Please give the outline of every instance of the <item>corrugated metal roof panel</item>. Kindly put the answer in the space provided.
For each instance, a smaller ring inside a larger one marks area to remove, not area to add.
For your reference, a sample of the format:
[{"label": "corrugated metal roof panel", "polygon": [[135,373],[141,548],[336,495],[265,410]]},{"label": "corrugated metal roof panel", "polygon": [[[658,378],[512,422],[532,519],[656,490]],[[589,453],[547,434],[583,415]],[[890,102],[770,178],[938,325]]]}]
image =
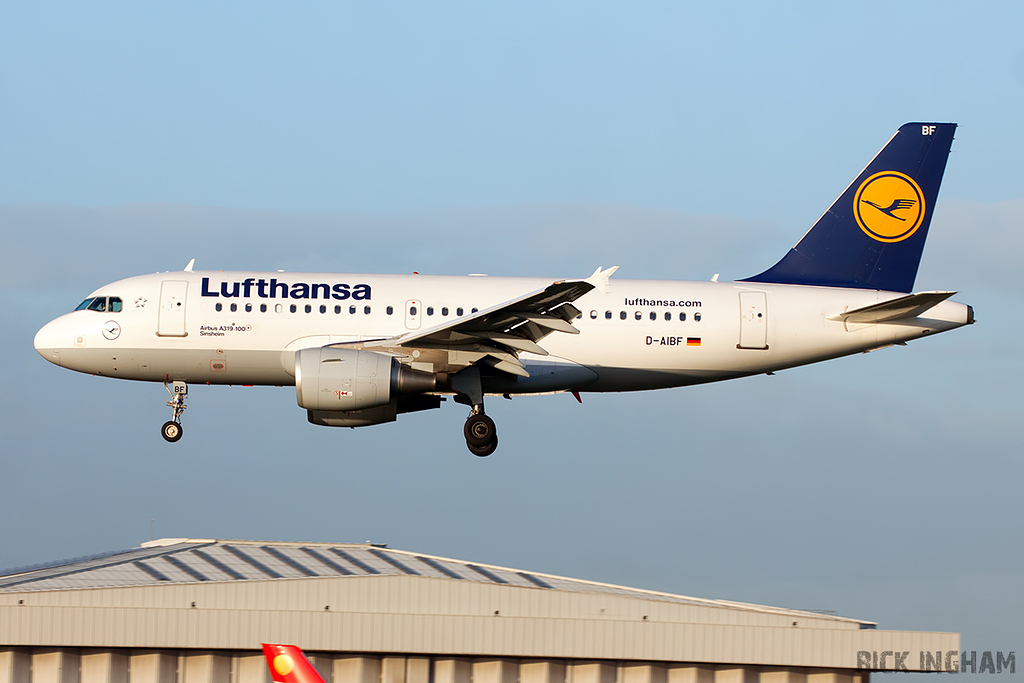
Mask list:
[{"label": "corrugated metal roof panel", "polygon": [[373,567],[355,554],[344,549],[331,547],[329,550],[344,559],[358,569],[368,574],[378,574],[383,573],[377,568]]},{"label": "corrugated metal roof panel", "polygon": [[301,547],[300,550],[324,565],[337,574],[348,576],[353,575],[353,572],[319,551],[309,547]]},{"label": "corrugated metal roof panel", "polygon": [[209,578],[196,569],[174,555],[164,555],[162,560],[169,563],[192,578],[199,581],[208,581]]},{"label": "corrugated metal roof panel", "polygon": [[[755,615],[793,615],[869,627],[873,623],[839,617],[727,601],[702,599],[519,570],[363,544],[230,541],[171,539],[148,543],[138,549],[90,556],[79,561],[63,561],[0,575],[0,593],[110,587],[258,581],[381,576],[458,582],[462,584],[499,585],[548,591],[553,594],[634,597],[665,604],[686,605],[711,611],[699,617],[706,623],[737,623],[737,612],[745,613],[744,624],[761,623]],[[401,590],[413,592],[392,595],[391,601],[428,606],[443,604],[447,597],[432,596],[436,590],[426,588],[413,590],[404,582]],[[460,593],[459,600],[486,613],[498,608],[480,602],[472,591]],[[157,571],[165,579],[158,579],[144,567]],[[360,601],[359,592],[353,592],[351,600]]]},{"label": "corrugated metal roof panel", "polygon": [[286,554],[285,550],[276,548],[270,545],[262,545],[260,549],[275,558],[279,560],[292,569],[299,572],[301,575],[309,577],[322,575],[308,568],[297,559]]},{"label": "corrugated metal roof panel", "polygon": [[200,558],[218,571],[232,580],[246,580],[245,576],[220,559],[211,554],[199,549],[195,549],[191,554]]},{"label": "corrugated metal roof panel", "polygon": [[[454,569],[449,567],[442,563],[432,558],[424,556],[417,556],[417,560],[426,565],[442,576],[463,581],[465,578],[454,571]],[[428,571],[425,575],[431,575]]]}]

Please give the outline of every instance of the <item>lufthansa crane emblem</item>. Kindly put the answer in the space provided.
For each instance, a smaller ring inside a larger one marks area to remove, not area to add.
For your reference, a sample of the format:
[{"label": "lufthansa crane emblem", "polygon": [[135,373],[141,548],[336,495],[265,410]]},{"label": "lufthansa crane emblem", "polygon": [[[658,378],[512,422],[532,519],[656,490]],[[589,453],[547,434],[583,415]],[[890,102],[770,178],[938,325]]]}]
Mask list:
[{"label": "lufthansa crane emblem", "polygon": [[855,194],[853,208],[857,223],[866,234],[878,241],[892,243],[907,239],[918,229],[923,220],[925,209],[923,194],[920,188],[914,180],[905,174],[895,171],[884,171],[873,175],[862,183]]}]

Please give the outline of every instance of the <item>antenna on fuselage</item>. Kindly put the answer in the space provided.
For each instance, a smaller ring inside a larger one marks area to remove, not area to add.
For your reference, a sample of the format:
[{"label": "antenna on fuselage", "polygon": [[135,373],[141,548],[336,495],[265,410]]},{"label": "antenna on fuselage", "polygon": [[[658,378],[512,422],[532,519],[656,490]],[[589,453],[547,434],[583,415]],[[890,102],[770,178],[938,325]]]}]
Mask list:
[{"label": "antenna on fuselage", "polygon": [[192,258],[183,270],[186,272],[192,272],[195,261],[195,258]]}]

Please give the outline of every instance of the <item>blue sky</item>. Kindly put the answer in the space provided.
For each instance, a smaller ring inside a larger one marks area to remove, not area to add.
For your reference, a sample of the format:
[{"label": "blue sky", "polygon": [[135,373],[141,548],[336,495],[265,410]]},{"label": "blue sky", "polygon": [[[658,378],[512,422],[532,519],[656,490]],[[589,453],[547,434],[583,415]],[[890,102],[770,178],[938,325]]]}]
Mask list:
[{"label": "blue sky", "polygon": [[[802,4],[443,3],[350,3],[0,4],[0,287],[9,303],[0,326],[0,539],[0,566],[13,566],[136,545],[156,535],[386,542],[395,547],[687,594],[841,612],[895,629],[960,631],[965,649],[1024,650],[1019,439],[1021,322],[1015,315],[1024,210],[1024,52],[1019,35],[1023,11],[1013,3]],[[550,397],[489,404],[502,432],[502,448],[487,461],[469,457],[461,440],[462,407],[408,416],[396,424],[355,431],[311,427],[288,389],[197,388],[190,398],[185,441],[170,447],[156,433],[167,411],[163,387],[77,376],[45,363],[30,346],[35,330],[106,282],[140,273],[180,269],[193,256],[203,268],[585,276],[598,265],[621,265],[621,277],[739,278],[769,267],[791,246],[901,124],[918,119],[960,123],[916,288],[954,290],[977,310],[980,324],[908,346],[721,385],[622,396]]]}]

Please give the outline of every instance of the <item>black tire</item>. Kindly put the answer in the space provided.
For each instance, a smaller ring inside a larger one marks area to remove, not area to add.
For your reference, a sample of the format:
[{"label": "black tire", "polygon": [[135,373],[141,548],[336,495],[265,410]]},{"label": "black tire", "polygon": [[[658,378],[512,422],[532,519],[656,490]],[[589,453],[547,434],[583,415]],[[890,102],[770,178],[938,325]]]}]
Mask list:
[{"label": "black tire", "polygon": [[482,413],[469,416],[464,427],[464,435],[469,445],[481,447],[496,439],[496,430],[494,422],[486,415]]},{"label": "black tire", "polygon": [[498,441],[496,435],[492,442],[490,442],[481,446],[477,446],[467,443],[467,446],[471,453],[478,457],[486,457],[492,454],[496,450]]},{"label": "black tire", "polygon": [[181,424],[174,421],[168,421],[162,426],[161,433],[163,437],[167,442],[174,443],[181,439],[183,432]]}]

